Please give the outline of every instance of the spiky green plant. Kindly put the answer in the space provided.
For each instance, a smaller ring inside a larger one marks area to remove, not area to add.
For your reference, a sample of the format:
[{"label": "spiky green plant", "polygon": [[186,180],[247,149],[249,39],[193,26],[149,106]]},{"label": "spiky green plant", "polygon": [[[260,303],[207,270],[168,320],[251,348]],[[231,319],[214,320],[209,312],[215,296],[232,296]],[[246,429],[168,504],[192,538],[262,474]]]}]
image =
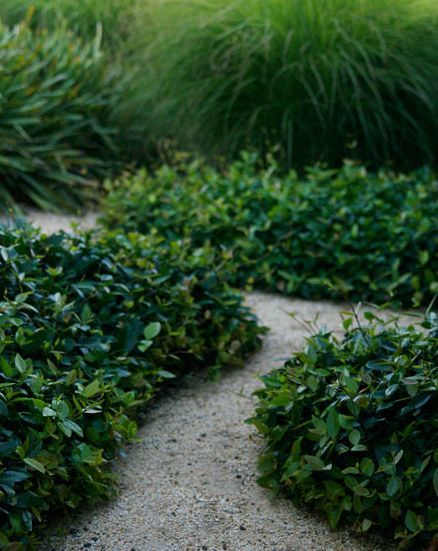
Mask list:
[{"label": "spiky green plant", "polygon": [[60,26],[66,27],[75,35],[87,43],[94,41],[97,36],[102,45],[101,54],[105,58],[103,62],[113,73],[115,69],[124,81],[119,90],[123,94],[116,98],[109,111],[109,122],[119,130],[114,137],[124,160],[130,162],[145,159],[149,152],[150,141],[149,136],[149,122],[143,96],[144,83],[142,80],[144,55],[142,54],[143,38],[139,28],[145,25],[144,20],[135,17],[133,7],[137,0],[52,0],[0,0],[0,17],[9,27],[18,24],[25,20],[33,31],[47,30],[51,33],[57,31]]},{"label": "spiky green plant", "polygon": [[93,39],[99,26],[102,26],[104,45],[114,51],[119,51],[130,32],[131,23],[130,18],[130,10],[136,0],[80,0],[80,3],[76,0],[2,0],[0,4],[0,17],[7,25],[15,25],[28,17],[33,28],[48,28],[52,30],[56,29],[60,20],[67,19],[71,28],[84,39]]},{"label": "spiky green plant", "polygon": [[90,180],[108,174],[113,166],[116,149],[113,138],[115,132],[110,122],[111,106],[117,103],[117,87],[107,71],[96,42],[82,42],[63,27],[51,33],[44,31],[33,31],[24,23],[12,29],[0,25],[0,208],[15,199],[30,201],[42,208],[72,208],[80,205],[90,188]]},{"label": "spiky green plant", "polygon": [[188,2],[169,0],[137,3],[148,25],[144,32],[150,42],[145,66],[148,71],[143,92],[154,109],[154,120],[158,133],[175,134],[185,143],[192,142],[208,150],[235,151],[244,145],[257,145],[263,152],[267,143],[280,142],[287,164],[302,164],[324,159],[337,164],[344,156],[355,157],[378,164],[392,161],[412,167],[434,159],[438,137],[437,110],[438,96],[438,4],[433,0],[195,0]]}]

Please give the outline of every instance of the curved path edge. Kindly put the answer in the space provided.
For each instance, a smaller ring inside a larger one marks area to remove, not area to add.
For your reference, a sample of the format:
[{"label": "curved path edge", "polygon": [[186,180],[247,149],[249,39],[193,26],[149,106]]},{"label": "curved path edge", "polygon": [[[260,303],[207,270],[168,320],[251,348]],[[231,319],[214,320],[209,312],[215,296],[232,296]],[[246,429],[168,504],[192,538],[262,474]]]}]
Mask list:
[{"label": "curved path edge", "polygon": [[[262,350],[249,359],[245,368],[240,370],[224,370],[218,382],[209,381],[205,372],[185,376],[152,403],[139,433],[137,442],[127,446],[124,457],[115,464],[120,483],[118,497],[106,504],[72,516],[49,527],[40,551],[77,550],[114,551],[381,551],[393,548],[374,535],[360,539],[346,529],[333,533],[324,520],[294,506],[284,498],[276,497],[256,484],[256,462],[262,443],[255,433],[244,421],[253,414],[255,401],[253,392],[260,385],[259,376],[279,366],[295,351],[303,346],[307,332],[300,320],[316,320],[317,325],[341,332],[340,313],[346,307],[327,302],[313,302],[262,293],[252,293],[247,296],[247,302],[263,324],[270,328]],[[28,219],[48,233],[63,229],[71,232],[71,221],[86,229],[96,225],[97,214],[90,213],[82,218],[41,213],[30,209],[27,213]]]},{"label": "curved path edge", "polygon": [[[125,457],[116,464],[121,488],[118,497],[108,504],[73,518],[62,537],[48,537],[42,548],[46,550],[147,551],[310,551],[374,551],[391,548],[376,537],[358,538],[346,529],[333,533],[324,520],[294,506],[284,498],[276,497],[256,484],[256,460],[262,444],[252,428],[243,422],[254,412],[254,391],[260,384],[259,375],[281,365],[292,352],[303,346],[307,331],[299,319],[310,320],[318,319],[317,325],[340,331],[342,306],[324,302],[311,302],[261,293],[247,295],[247,302],[262,322],[271,329],[265,339],[262,350],[249,359],[244,369],[224,371],[219,382],[210,382],[204,373],[187,375],[153,403],[139,432],[139,441],[129,446]],[[297,314],[293,319],[288,313]]]}]

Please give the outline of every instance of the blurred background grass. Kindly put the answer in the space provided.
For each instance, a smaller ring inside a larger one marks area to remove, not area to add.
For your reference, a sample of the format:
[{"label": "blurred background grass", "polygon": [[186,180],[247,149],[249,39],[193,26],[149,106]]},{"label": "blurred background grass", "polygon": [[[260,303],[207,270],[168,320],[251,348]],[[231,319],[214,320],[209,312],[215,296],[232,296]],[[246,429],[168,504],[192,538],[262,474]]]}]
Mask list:
[{"label": "blurred background grass", "polygon": [[428,0],[239,0],[231,2],[220,0],[194,0],[188,3],[163,0],[148,11],[151,38],[146,49],[148,77],[145,83],[145,95],[151,103],[153,129],[160,134],[175,134],[181,143],[191,143],[209,152],[213,149],[233,154],[243,147],[253,146],[264,152],[269,144],[279,144],[287,166],[298,166],[323,160],[336,165],[347,155],[376,165],[391,163],[410,168],[435,159],[437,140],[438,70],[438,3]]},{"label": "blurred background grass", "polygon": [[[106,74],[98,86],[107,98],[104,126],[109,128],[117,153],[109,154],[121,164],[153,164],[171,143],[176,148],[190,149],[211,157],[223,155],[232,159],[243,148],[254,148],[264,158],[270,148],[275,147],[282,166],[298,168],[321,161],[337,167],[344,158],[358,159],[374,169],[385,164],[401,170],[436,163],[438,136],[438,3],[433,0],[213,0],[3,0],[0,5],[0,17],[5,25],[1,30],[3,46],[12,36],[8,28],[26,19],[33,33],[46,29],[50,36],[62,26],[73,33],[69,39],[73,48],[80,37],[86,48],[95,48],[97,39]],[[3,134],[9,132],[12,124],[0,114],[0,127]],[[1,98],[0,109],[5,114],[8,105]],[[108,162],[108,152],[103,152],[100,161]],[[2,147],[0,155],[7,157],[10,153]],[[21,132],[19,121],[12,126]],[[52,178],[47,171],[45,183]]]}]

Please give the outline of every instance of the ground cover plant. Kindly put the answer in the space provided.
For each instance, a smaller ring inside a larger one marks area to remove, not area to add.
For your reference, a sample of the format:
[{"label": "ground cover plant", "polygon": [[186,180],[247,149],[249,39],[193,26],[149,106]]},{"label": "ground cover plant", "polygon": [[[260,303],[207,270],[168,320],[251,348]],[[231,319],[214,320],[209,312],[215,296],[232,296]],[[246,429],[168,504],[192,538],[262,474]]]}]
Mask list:
[{"label": "ground cover plant", "polygon": [[43,208],[52,207],[72,208],[78,206],[95,191],[89,180],[110,174],[117,151],[114,141],[115,130],[109,120],[110,105],[117,102],[117,88],[106,68],[100,53],[98,41],[83,42],[62,26],[50,33],[44,30],[32,31],[26,22],[11,29],[0,24],[0,193],[3,206],[13,200],[27,200]]},{"label": "ground cover plant", "polygon": [[228,255],[227,267],[230,283],[239,286],[253,284],[259,287],[313,299],[326,298],[365,300],[381,303],[392,300],[408,305],[415,303],[427,305],[437,291],[438,259],[438,183],[432,174],[426,170],[400,176],[391,172],[370,173],[363,167],[347,163],[337,171],[314,167],[302,178],[293,172],[286,175],[278,171],[273,160],[264,171],[257,168],[257,156],[248,154],[221,171],[197,161],[172,167],[164,166],[153,177],[144,171],[108,184],[109,194],[103,205],[104,221],[108,226],[144,232],[156,231],[167,238],[189,238],[195,247],[207,243]]},{"label": "ground cover plant", "polygon": [[[137,414],[166,380],[196,368],[209,367],[213,375],[224,365],[239,365],[259,344],[260,327],[230,286],[263,288],[313,299],[331,298],[427,306],[438,291],[438,182],[427,168],[404,174],[386,170],[370,172],[351,161],[334,170],[312,164],[321,159],[339,167],[344,157],[359,158],[374,168],[386,164],[410,168],[435,161],[438,138],[438,4],[432,0],[206,0],[189,2],[134,0],[2,0],[0,10],[0,58],[0,207],[17,199],[30,201],[42,208],[79,208],[97,191],[100,180],[124,163],[149,162],[162,140],[173,139],[213,155],[219,152],[232,156],[247,144],[258,150],[225,167],[177,158],[152,174],[143,170],[108,183],[109,197],[103,201],[105,230],[89,234],[45,236],[31,229],[0,230],[0,548],[21,549],[33,544],[48,514],[111,495],[113,478],[109,468],[122,444],[135,436]],[[311,504],[327,515],[332,527],[347,521],[363,532],[379,525],[411,547],[427,543],[438,530],[438,427],[437,320],[431,313],[420,331],[389,326],[351,329],[347,320],[344,341],[324,332],[309,340],[308,348],[266,378],[253,421],[268,442],[260,463],[263,485],[290,492],[296,501]],[[293,165],[301,172],[285,172]]]},{"label": "ground cover plant", "polygon": [[260,329],[237,293],[229,288],[208,249],[189,249],[185,243],[165,241],[150,236],[91,233],[72,236],[62,233],[46,236],[33,229],[1,229],[0,236],[0,548],[22,549],[35,542],[38,529],[52,510],[62,511],[110,494],[113,478],[108,469],[120,445],[135,436],[137,412],[155,393],[164,380],[201,367],[209,367],[214,373],[224,365],[240,365],[247,354],[258,347]]},{"label": "ground cover plant", "polygon": [[144,90],[152,109],[151,122],[162,133],[176,135],[185,146],[192,142],[207,153],[216,150],[232,153],[250,145],[265,153],[267,144],[278,143],[286,165],[295,167],[321,160],[337,165],[344,158],[356,157],[377,166],[393,161],[399,166],[412,168],[435,159],[438,139],[438,37],[436,31],[438,20],[438,4],[433,0],[234,0],[196,0],[190,3],[165,0],[161,2],[139,2],[136,9],[147,18],[147,35]]},{"label": "ground cover plant", "polygon": [[412,326],[402,328],[393,323],[385,325],[369,312],[370,325],[353,328],[351,316],[343,323],[347,332],[342,340],[323,330],[309,339],[305,350],[296,354],[281,368],[263,377],[264,387],[257,391],[259,401],[252,422],[267,441],[259,462],[261,485],[278,490],[282,489],[298,504],[308,505],[326,515],[332,528],[346,522],[362,533],[374,528],[384,529],[406,547],[423,550],[438,533],[438,318],[432,313],[424,319],[421,330]]}]

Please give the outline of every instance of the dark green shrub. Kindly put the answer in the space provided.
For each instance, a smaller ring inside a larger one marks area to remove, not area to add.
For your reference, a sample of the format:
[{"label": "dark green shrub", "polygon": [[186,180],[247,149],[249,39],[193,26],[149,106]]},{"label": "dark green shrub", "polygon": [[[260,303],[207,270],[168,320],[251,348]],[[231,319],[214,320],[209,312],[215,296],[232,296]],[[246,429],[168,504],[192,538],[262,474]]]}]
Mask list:
[{"label": "dark green shrub", "polygon": [[265,387],[257,392],[259,399],[255,415],[251,421],[266,439],[266,447],[260,459],[261,485],[276,489],[283,488],[296,503],[309,505],[326,514],[332,528],[345,521],[363,533],[374,527],[386,529],[406,545],[418,550],[438,532],[438,316],[432,314],[423,322],[423,330],[393,326],[379,328],[376,322],[369,327],[349,330],[342,342],[330,333],[322,332],[309,339],[306,351],[297,354],[281,368],[263,377]]},{"label": "dark green shrub", "polygon": [[207,249],[188,250],[185,244],[136,235],[87,234],[74,236],[60,233],[47,237],[32,229],[10,230],[0,229],[0,548],[12,542],[25,546],[36,539],[32,533],[51,511],[77,507],[82,502],[110,494],[112,477],[108,468],[121,444],[136,434],[136,410],[153,396],[163,381],[178,374],[204,366],[216,371],[223,365],[241,365],[242,359],[259,345],[260,329],[238,295],[227,286]]},{"label": "dark green shrub", "polygon": [[339,170],[310,169],[302,180],[293,173],[281,176],[273,163],[265,171],[257,171],[254,159],[248,155],[222,172],[196,162],[177,168],[162,167],[154,178],[143,171],[108,185],[110,193],[103,207],[107,224],[148,233],[153,229],[170,238],[188,237],[196,247],[209,242],[218,250],[227,250],[230,282],[240,286],[249,282],[261,287],[310,298],[332,297],[374,301],[380,303],[394,299],[409,305],[414,297],[418,303],[427,304],[437,291],[438,257],[438,184],[431,174],[425,171],[407,175],[397,175],[390,172],[368,173],[365,168],[346,164]]},{"label": "dark green shrub", "polygon": [[160,132],[177,136],[182,144],[194,143],[208,153],[213,149],[233,153],[249,146],[257,147],[264,153],[267,144],[279,143],[287,165],[296,167],[323,160],[336,165],[346,157],[354,157],[378,166],[393,160],[399,167],[412,169],[436,159],[438,136],[438,3],[434,0],[237,0],[196,0],[189,2],[171,0],[138,2],[146,16],[143,32],[150,44],[146,51],[145,72],[143,90],[152,110],[151,123]]},{"label": "dark green shrub", "polygon": [[55,32],[31,31],[25,22],[12,29],[0,25],[0,197],[3,205],[12,200],[28,200],[43,208],[52,207],[74,208],[80,205],[82,200],[96,190],[90,183],[90,179],[107,175],[113,166],[116,149],[114,142],[114,130],[109,122],[110,106],[117,103],[117,87],[110,77],[102,57],[96,40],[88,43],[82,42],[61,25]]}]

